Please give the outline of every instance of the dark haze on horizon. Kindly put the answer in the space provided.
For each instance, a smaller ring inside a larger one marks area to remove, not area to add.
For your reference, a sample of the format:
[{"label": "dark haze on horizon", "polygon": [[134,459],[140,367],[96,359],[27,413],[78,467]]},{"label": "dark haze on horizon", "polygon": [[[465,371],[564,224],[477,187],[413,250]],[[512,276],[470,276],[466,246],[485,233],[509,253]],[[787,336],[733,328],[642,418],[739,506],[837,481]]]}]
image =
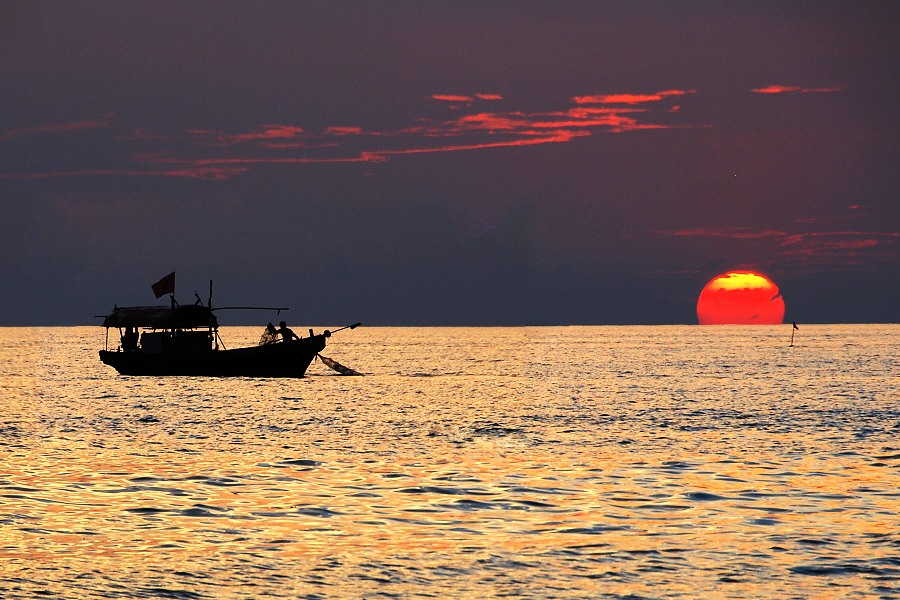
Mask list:
[{"label": "dark haze on horizon", "polygon": [[[778,284],[786,304],[785,323],[900,322],[900,190],[897,111],[900,4],[893,2],[498,2],[9,2],[0,7],[0,243],[0,325],[92,325],[113,306],[157,304],[149,285],[176,270],[178,301],[193,302],[195,289],[204,301],[212,278],[216,305],[288,305],[291,324],[444,325],[518,325],[695,323],[697,297],[709,279],[731,270],[756,270]],[[222,324],[260,323],[259,314],[223,315]]]}]

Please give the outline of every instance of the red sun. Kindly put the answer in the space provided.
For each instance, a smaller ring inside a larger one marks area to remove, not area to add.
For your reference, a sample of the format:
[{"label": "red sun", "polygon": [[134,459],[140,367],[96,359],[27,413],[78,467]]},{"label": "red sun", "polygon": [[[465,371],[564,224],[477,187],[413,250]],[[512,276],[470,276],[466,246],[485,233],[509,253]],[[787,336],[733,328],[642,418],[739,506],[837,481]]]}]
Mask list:
[{"label": "red sun", "polygon": [[734,271],[715,277],[703,289],[697,301],[697,315],[700,325],[721,324],[783,324],[785,304],[778,287],[767,277],[751,271]]}]

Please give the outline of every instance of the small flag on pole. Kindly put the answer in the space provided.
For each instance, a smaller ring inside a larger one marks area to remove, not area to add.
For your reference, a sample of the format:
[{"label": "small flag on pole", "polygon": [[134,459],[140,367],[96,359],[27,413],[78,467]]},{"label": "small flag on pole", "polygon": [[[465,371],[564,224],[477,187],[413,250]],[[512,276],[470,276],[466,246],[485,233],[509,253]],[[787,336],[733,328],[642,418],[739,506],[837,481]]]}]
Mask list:
[{"label": "small flag on pole", "polygon": [[175,272],[172,272],[155,283],[151,286],[156,298],[159,298],[164,295],[169,294],[174,294],[175,288]]},{"label": "small flag on pole", "polygon": [[798,326],[797,326],[796,322],[793,322],[793,330],[799,330]]},{"label": "small flag on pole", "polygon": [[794,332],[799,329],[795,321],[792,324],[791,340],[790,343],[790,347],[793,347],[794,336]]}]

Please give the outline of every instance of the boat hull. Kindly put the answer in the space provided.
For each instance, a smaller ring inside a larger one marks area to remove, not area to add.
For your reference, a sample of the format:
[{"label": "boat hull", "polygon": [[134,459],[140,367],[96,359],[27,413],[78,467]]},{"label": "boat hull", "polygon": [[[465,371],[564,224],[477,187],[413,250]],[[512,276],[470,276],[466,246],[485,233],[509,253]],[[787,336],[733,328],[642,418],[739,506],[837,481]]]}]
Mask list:
[{"label": "boat hull", "polygon": [[173,352],[147,353],[140,350],[132,351],[113,351],[101,350],[99,354],[102,362],[112,367],[122,375],[147,376],[198,376],[221,377],[303,377],[309,365],[326,344],[326,335],[317,335],[299,340],[227,350],[211,350],[203,352]]}]

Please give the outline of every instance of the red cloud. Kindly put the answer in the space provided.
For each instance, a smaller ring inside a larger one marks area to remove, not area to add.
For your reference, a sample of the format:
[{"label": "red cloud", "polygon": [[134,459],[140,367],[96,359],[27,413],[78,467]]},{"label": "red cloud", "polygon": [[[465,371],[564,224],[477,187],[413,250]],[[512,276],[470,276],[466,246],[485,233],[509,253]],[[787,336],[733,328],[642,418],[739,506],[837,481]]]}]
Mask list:
[{"label": "red cloud", "polygon": [[782,231],[768,229],[756,231],[738,227],[724,227],[722,228],[703,228],[685,229],[665,232],[661,231],[655,232],[680,237],[714,237],[736,239],[759,239],[773,237],[783,237],[788,235]]},{"label": "red cloud", "polygon": [[797,86],[787,86],[774,84],[761,88],[757,88],[750,90],[754,93],[763,94],[802,93],[832,93],[842,91],[841,87],[837,86],[822,88],[805,88]]},{"label": "red cloud", "polygon": [[[371,130],[356,126],[329,126],[315,133],[293,124],[268,124],[243,132],[209,129],[190,129],[178,132],[155,132],[139,127],[131,127],[115,139],[128,141],[135,150],[127,162],[110,167],[78,171],[50,169],[44,173],[0,174],[0,178],[40,178],[99,175],[183,177],[221,179],[238,175],[263,165],[290,165],[326,163],[381,162],[400,155],[465,151],[569,142],[577,138],[604,133],[622,133],[647,129],[664,129],[678,126],[651,121],[649,107],[632,105],[689,93],[681,90],[667,90],[651,95],[578,96],[574,104],[543,112],[509,111],[472,111],[474,102],[494,102],[505,99],[500,94],[484,93],[469,95],[435,94],[431,98],[447,103],[461,114],[452,119],[418,118],[413,126],[390,130]],[[30,131],[52,132],[106,126],[106,121],[98,120],[12,131],[0,138],[1,142]],[[667,121],[673,118],[669,111],[658,111]],[[241,148],[241,157],[234,148]]]},{"label": "red cloud", "polygon": [[900,266],[900,256],[897,252],[896,248],[900,233],[841,231],[843,232],[820,232],[791,235],[783,241],[780,250],[780,260],[791,263],[797,267],[810,272],[825,272],[852,267],[863,267],[874,264],[882,264],[887,270],[893,270]]},{"label": "red cloud", "polygon": [[837,231],[839,232],[817,232],[794,234],[786,237],[783,243],[784,246],[798,245],[808,243],[814,243],[823,247],[838,248],[847,248],[870,247],[881,245],[893,245],[900,237],[900,233],[892,232],[886,232]]},{"label": "red cloud", "polygon": [[679,237],[705,237],[738,240],[759,240],[770,238],[774,240],[770,246],[776,260],[782,264],[792,264],[795,268],[808,272],[824,272],[874,264],[872,259],[889,267],[900,266],[896,247],[900,241],[900,233],[889,232],[843,231],[827,231],[792,233],[771,229],[726,228],[700,228],[669,231],[655,231],[654,233]]},{"label": "red cloud", "polygon": [[187,131],[190,135],[196,138],[204,138],[211,139],[220,145],[227,146],[259,141],[283,140],[295,140],[305,133],[302,128],[288,125],[266,125],[257,130],[245,133],[232,134],[221,131],[194,129]]},{"label": "red cloud", "polygon": [[165,177],[188,178],[210,180],[224,180],[248,172],[250,168],[230,168],[214,166],[189,166],[183,168],[160,170],[110,169],[96,169],[73,171],[60,171],[12,174],[0,174],[0,180],[37,180],[63,178],[101,176],[140,177]]},{"label": "red cloud", "polygon": [[466,103],[470,103],[474,101],[474,98],[470,96],[457,95],[441,94],[435,94],[431,96],[432,99],[442,101],[449,102]]},{"label": "red cloud", "polygon": [[446,94],[434,94],[430,97],[435,100],[454,103],[463,103],[470,104],[474,102],[476,98],[480,100],[491,101],[496,101],[503,100],[503,96],[498,94],[486,93],[475,93],[474,96]]},{"label": "red cloud", "polygon": [[359,135],[363,133],[363,129],[359,127],[343,126],[332,126],[325,129],[324,134],[327,135]]},{"label": "red cloud", "polygon": [[630,105],[662,101],[665,97],[672,96],[679,96],[694,92],[694,90],[666,90],[650,94],[630,94],[628,93],[620,94],[577,96],[572,99],[577,104],[625,104]]},{"label": "red cloud", "polygon": [[268,125],[263,127],[260,131],[235,136],[235,141],[247,141],[259,139],[269,140],[272,139],[281,139],[294,138],[304,133],[303,129],[298,127],[282,125]]},{"label": "red cloud", "polygon": [[5,141],[29,134],[46,134],[61,133],[109,127],[111,122],[109,118],[104,119],[88,120],[39,126],[14,129],[3,132],[0,136],[0,141]]},{"label": "red cloud", "polygon": [[[160,175],[168,177],[185,178],[208,180],[225,180],[235,176],[248,172],[250,168],[206,166],[204,167],[191,167],[183,169],[176,169],[164,171],[152,174]],[[152,173],[145,173],[142,175],[147,175]]]},{"label": "red cloud", "polygon": [[462,128],[472,128],[490,130],[511,130],[527,125],[527,120],[510,116],[499,115],[495,113],[479,113],[462,117],[455,122]]},{"label": "red cloud", "polygon": [[454,152],[506,147],[515,147],[554,143],[569,142],[572,138],[590,134],[563,130],[551,132],[543,132],[539,134],[532,132],[533,137],[495,142],[440,146],[428,148],[411,148],[399,150],[389,150],[371,151],[362,153],[359,158],[366,161],[375,162],[385,162],[389,156],[396,155],[419,154],[443,152]]}]

